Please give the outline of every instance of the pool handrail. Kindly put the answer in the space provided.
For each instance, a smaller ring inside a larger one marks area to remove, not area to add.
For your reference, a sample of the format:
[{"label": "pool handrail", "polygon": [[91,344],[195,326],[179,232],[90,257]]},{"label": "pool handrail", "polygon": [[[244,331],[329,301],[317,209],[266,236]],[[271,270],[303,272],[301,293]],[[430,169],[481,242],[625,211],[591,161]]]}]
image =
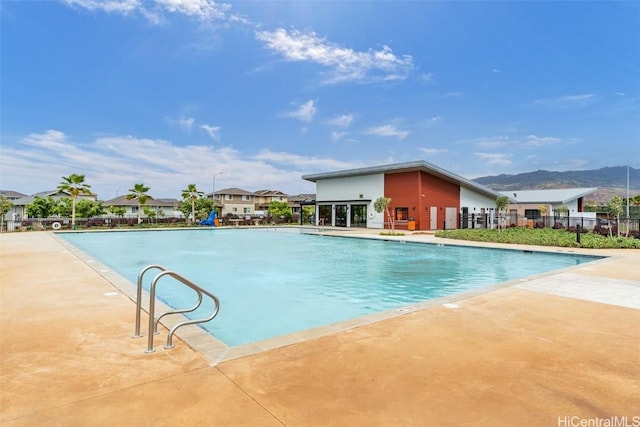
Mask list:
[{"label": "pool handrail", "polygon": [[[215,306],[213,312],[205,318],[182,321],[173,326],[170,330],[167,337],[167,342],[164,348],[169,349],[174,347],[172,340],[177,329],[185,325],[202,323],[210,321],[218,314],[220,305],[219,300],[215,295],[206,290],[187,279],[176,272],[168,270],[162,266],[158,265],[151,265],[146,267],[139,273],[136,306],[136,328],[134,338],[138,338],[142,336],[140,333],[140,323],[142,287],[142,279],[145,273],[154,268],[162,271],[154,277],[150,287],[149,319],[148,340],[148,345],[146,353],[151,353],[155,351],[153,346],[154,336],[157,332],[157,327],[162,317],[171,314],[178,314],[191,312],[197,310],[200,306],[203,300],[203,294],[207,296],[213,300]],[[155,302],[156,288],[159,281],[163,276],[169,276],[175,279],[194,290],[198,297],[197,303],[192,307],[184,309],[172,310],[166,312],[155,318]]]}]

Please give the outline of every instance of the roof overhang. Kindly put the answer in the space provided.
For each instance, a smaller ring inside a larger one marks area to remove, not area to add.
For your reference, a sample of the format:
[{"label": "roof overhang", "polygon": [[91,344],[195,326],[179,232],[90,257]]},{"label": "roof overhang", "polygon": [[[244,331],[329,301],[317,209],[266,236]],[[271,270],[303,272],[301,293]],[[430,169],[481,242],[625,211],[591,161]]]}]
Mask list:
[{"label": "roof overhang", "polygon": [[337,178],[344,178],[367,175],[382,174],[401,173],[415,171],[421,171],[449,182],[454,183],[493,198],[502,197],[501,193],[451,172],[425,161],[414,161],[402,163],[392,164],[361,168],[315,174],[302,175],[302,179],[314,182],[322,180]]}]

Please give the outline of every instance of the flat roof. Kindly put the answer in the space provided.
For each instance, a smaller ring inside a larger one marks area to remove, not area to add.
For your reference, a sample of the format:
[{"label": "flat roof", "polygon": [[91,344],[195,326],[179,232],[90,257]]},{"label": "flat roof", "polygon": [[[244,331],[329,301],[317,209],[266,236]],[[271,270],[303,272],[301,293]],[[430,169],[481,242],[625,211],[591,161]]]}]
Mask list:
[{"label": "flat roof", "polygon": [[520,190],[502,191],[501,194],[509,197],[519,203],[558,203],[565,204],[595,192],[598,188],[567,188],[563,189],[551,189],[529,190]]}]

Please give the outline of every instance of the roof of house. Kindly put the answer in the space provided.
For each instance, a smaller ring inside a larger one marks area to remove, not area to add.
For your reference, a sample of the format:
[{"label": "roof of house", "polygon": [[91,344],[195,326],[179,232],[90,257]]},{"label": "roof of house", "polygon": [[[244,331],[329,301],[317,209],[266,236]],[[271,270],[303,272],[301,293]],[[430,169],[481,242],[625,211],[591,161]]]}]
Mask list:
[{"label": "roof of house", "polygon": [[259,190],[254,193],[255,195],[266,196],[280,196],[287,197],[287,194],[277,190]]},{"label": "roof of house", "polygon": [[[103,202],[105,205],[126,206],[137,206],[138,204],[137,199],[127,199],[125,194]],[[161,198],[155,199],[151,196],[144,205],[151,206],[174,206],[179,202],[175,199],[167,199]]]},{"label": "roof of house", "polygon": [[226,189],[221,190],[217,190],[216,189],[215,194],[220,195],[254,195],[254,193],[249,191],[244,190],[239,188],[228,188]]},{"label": "roof of house", "polygon": [[[25,196],[18,199],[12,200],[13,204],[19,206],[25,206],[34,202],[35,198],[38,197],[44,198],[58,196],[61,198],[66,197],[70,197],[70,194],[68,192],[60,190],[51,190],[47,191],[43,191],[29,196]],[[85,198],[93,199],[96,195],[90,194],[92,195],[82,194],[78,196],[80,199]]]},{"label": "roof of house", "polygon": [[500,197],[502,194],[492,189],[462,177],[425,161],[414,161],[410,162],[391,164],[369,167],[338,171],[324,173],[303,175],[302,179],[314,182],[325,179],[338,178],[367,175],[383,173],[383,174],[398,173],[412,171],[421,171],[445,180],[473,190],[491,197]]},{"label": "roof of house", "polygon": [[565,204],[595,192],[598,188],[567,188],[563,189],[552,189],[530,190],[520,190],[504,191],[500,193],[509,197],[518,203],[554,203]]},{"label": "roof of house", "polygon": [[316,194],[310,193],[304,193],[306,194],[301,194],[288,196],[288,201],[291,202],[308,202],[315,201],[316,199]]},{"label": "roof of house", "polygon": [[9,199],[15,199],[24,197],[28,196],[25,194],[10,190],[0,190],[0,195],[1,195]]}]

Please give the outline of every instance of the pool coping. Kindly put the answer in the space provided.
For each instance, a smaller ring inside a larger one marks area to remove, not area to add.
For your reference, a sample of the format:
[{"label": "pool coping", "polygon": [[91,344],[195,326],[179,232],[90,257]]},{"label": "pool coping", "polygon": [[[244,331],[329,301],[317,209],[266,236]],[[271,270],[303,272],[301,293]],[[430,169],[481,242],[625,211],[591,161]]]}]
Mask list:
[{"label": "pool coping", "polygon": [[[192,349],[203,355],[212,366],[228,361],[299,343],[406,315],[433,307],[442,306],[454,309],[458,307],[456,303],[480,295],[565,273],[586,267],[581,264],[499,283],[428,300],[321,326],[236,346],[229,346],[197,325],[188,325],[180,327],[174,335]],[[589,264],[603,262],[615,257],[615,254],[606,254],[594,253],[592,249],[549,247],[463,241],[433,237],[433,241],[425,241],[425,235],[387,235],[373,234],[371,230],[344,230],[332,228],[303,226],[281,228],[285,230],[301,229],[310,231],[305,234],[323,235],[334,237],[395,241],[446,246],[458,246],[517,251],[541,252],[568,255],[587,255],[601,258],[589,262]],[[172,228],[168,229],[73,231],[52,232],[54,239],[96,272],[135,304],[137,297],[137,285],[61,237],[58,234],[72,233],[134,231],[172,231],[187,230],[187,228]],[[174,314],[164,318],[159,322],[166,330],[159,328],[153,339],[154,352],[171,350],[161,345],[169,330],[179,323],[190,320],[181,314]],[[141,327],[141,336],[135,337],[132,330],[132,338],[141,340],[141,351],[147,348],[148,334],[143,323]],[[157,314],[174,310],[156,297],[155,308]],[[142,289],[142,309],[147,315],[149,311],[149,293]],[[263,228],[279,228],[272,226],[256,226],[237,229],[253,230]]]}]

